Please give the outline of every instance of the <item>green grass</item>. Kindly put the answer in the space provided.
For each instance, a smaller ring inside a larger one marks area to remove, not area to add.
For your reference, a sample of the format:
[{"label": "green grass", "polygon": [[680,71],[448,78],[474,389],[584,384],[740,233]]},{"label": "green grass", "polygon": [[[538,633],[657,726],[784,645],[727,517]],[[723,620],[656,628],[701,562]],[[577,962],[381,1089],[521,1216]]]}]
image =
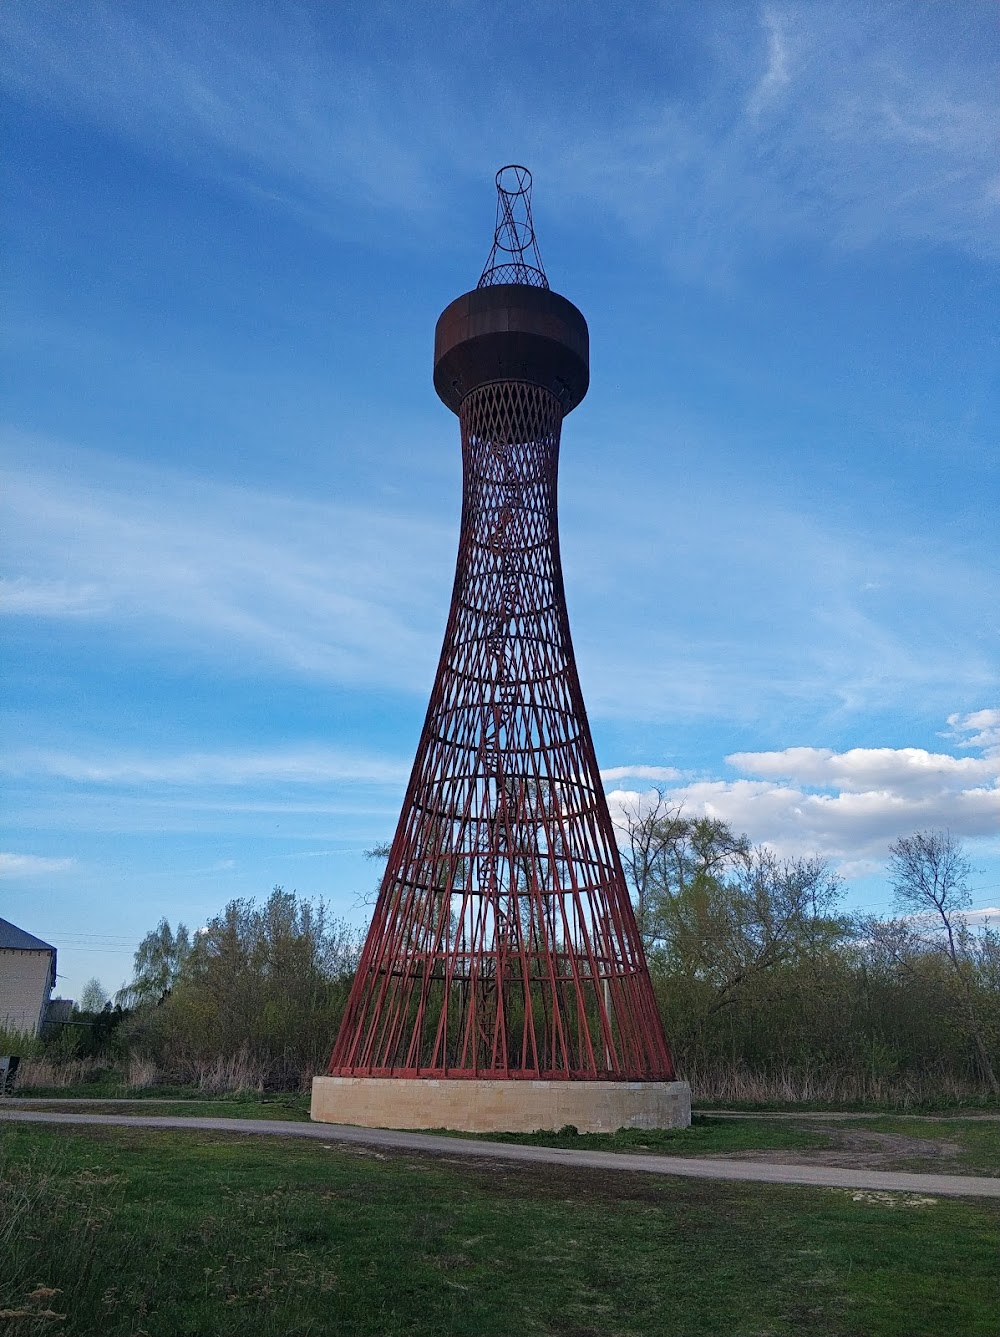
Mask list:
[{"label": "green grass", "polygon": [[279,1100],[297,1102],[308,1108],[310,1097],[308,1093],[277,1092],[261,1096],[247,1090],[218,1092],[208,1095],[202,1087],[164,1084],[146,1087],[127,1086],[114,1077],[64,1086],[43,1086],[17,1085],[12,1099],[79,1099],[98,1100],[105,1099],[156,1100],[213,1101]]},{"label": "green grass", "polygon": [[0,1334],[129,1337],[294,1337],[447,1334],[481,1337],[631,1337],[646,1333],[686,1337],[778,1337],[812,1333],[832,1337],[994,1337],[1000,1326],[1000,1202],[856,1197],[845,1191],[705,1183],[549,1167],[475,1163],[382,1154],[315,1143],[161,1131],[0,1125]]},{"label": "green grass", "polygon": [[816,1100],[776,1101],[696,1097],[694,1107],[700,1111],[727,1110],[751,1113],[779,1112],[784,1113],[811,1112],[836,1113],[852,1113],[858,1111],[892,1114],[936,1114],[987,1113],[1000,1115],[1000,1102],[995,1096],[984,1094],[978,1097],[918,1099],[908,1095],[896,1100],[828,1101]]},{"label": "green grass", "polygon": [[133,1105],[122,1105],[91,1097],[71,1102],[54,1097],[45,1099],[43,1103],[26,1097],[11,1104],[13,1109],[42,1110],[46,1112],[119,1114],[146,1117],[205,1117],[286,1120],[301,1122],[309,1120],[309,1097],[294,1095],[267,1097],[244,1096],[240,1098],[188,1100],[175,1103],[146,1099]]},{"label": "green grass", "polygon": [[831,1137],[821,1130],[782,1123],[741,1119],[708,1118],[694,1114],[690,1128],[683,1129],[647,1130],[622,1129],[613,1134],[581,1133],[571,1131],[524,1133],[499,1132],[479,1134],[455,1133],[445,1129],[434,1130],[438,1134],[499,1142],[583,1150],[687,1156],[700,1156],[762,1150],[804,1150],[825,1148],[831,1145]]}]

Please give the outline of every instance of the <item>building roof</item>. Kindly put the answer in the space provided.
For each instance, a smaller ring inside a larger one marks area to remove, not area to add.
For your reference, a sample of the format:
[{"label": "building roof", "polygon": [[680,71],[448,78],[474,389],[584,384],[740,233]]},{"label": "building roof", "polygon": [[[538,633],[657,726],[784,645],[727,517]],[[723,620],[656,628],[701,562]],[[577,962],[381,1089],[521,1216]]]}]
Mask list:
[{"label": "building roof", "polygon": [[0,949],[28,951],[43,951],[52,952],[56,950],[53,946],[41,940],[4,919],[0,917]]}]

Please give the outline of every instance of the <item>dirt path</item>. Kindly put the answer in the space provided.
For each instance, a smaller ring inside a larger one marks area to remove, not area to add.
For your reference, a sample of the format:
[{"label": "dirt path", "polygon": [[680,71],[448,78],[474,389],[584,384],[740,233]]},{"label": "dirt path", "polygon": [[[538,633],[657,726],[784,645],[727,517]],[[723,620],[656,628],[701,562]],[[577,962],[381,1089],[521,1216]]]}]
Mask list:
[{"label": "dirt path", "polygon": [[714,1159],[710,1160],[553,1148],[469,1140],[422,1133],[360,1128],[347,1126],[248,1119],[161,1117],[16,1111],[0,1106],[0,1122],[16,1122],[163,1129],[305,1138],[326,1144],[343,1143],[456,1159],[497,1160],[721,1180],[803,1185],[939,1196],[971,1196],[1000,1198],[1000,1178],[908,1173],[823,1166],[797,1165]]}]

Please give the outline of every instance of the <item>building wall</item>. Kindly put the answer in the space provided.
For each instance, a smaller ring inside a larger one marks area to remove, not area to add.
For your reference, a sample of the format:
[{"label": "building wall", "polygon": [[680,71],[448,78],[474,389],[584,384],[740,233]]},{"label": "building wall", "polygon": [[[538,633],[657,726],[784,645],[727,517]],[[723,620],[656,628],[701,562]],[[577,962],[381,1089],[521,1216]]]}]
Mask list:
[{"label": "building wall", "polygon": [[35,1036],[39,1031],[45,1006],[52,986],[51,971],[52,956],[51,952],[0,949],[0,1025],[9,1030],[23,1031]]}]

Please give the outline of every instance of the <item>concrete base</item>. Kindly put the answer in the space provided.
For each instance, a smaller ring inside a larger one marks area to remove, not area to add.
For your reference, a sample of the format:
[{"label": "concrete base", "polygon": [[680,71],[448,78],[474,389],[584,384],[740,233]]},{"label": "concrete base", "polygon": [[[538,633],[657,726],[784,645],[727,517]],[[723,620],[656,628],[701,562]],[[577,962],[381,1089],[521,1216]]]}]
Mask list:
[{"label": "concrete base", "polygon": [[396,1129],[446,1129],[473,1132],[523,1132],[554,1130],[573,1124],[580,1132],[612,1133],[621,1128],[654,1129],[689,1126],[691,1121],[690,1086],[684,1082],[550,1081],[543,1080],[359,1078],[319,1076],[313,1079],[311,1117],[314,1121]]}]

